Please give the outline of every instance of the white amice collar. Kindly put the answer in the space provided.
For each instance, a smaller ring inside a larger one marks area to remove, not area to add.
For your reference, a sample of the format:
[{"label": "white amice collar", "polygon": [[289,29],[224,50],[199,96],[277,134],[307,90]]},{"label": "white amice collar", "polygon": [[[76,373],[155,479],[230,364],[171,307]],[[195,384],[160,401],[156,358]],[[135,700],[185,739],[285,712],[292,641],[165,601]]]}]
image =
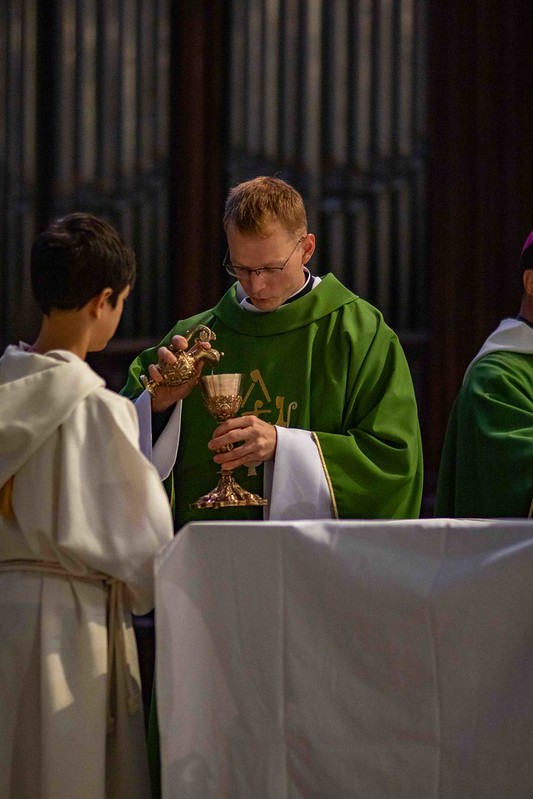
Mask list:
[{"label": "white amice collar", "polygon": [[[241,284],[237,282],[236,289],[237,300],[243,309],[254,312],[264,313],[268,312],[258,308],[252,304],[242,288]],[[291,295],[285,302],[289,302],[294,297],[306,289],[310,281],[312,281],[311,291],[322,281],[320,277],[311,275],[308,269],[304,268],[304,270],[307,274],[307,279],[303,286]]]},{"label": "white amice collar", "polygon": [[498,351],[508,351],[527,354],[533,354],[533,328],[526,323],[520,320],[511,318],[503,319],[498,327],[486,340],[477,354],[468,366],[463,379],[464,380],[470,369],[480,358],[490,353]]}]

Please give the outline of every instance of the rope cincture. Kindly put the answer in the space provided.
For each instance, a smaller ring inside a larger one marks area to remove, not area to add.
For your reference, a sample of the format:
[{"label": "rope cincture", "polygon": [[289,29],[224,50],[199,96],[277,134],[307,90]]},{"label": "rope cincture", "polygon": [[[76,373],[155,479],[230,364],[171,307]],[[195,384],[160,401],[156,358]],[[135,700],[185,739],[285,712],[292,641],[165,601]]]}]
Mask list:
[{"label": "rope cincture", "polygon": [[0,562],[0,572],[10,572],[23,571],[91,582],[100,582],[108,588],[107,614],[108,618],[107,631],[107,664],[108,676],[106,688],[106,704],[107,734],[112,733],[115,729],[115,720],[111,706],[111,686],[115,685],[115,693],[118,698],[120,694],[119,682],[123,681],[126,698],[127,711],[131,715],[137,713],[140,707],[139,697],[132,688],[128,665],[126,647],[126,634],[123,610],[123,593],[124,583],[108,575],[101,573],[86,574],[68,571],[58,563],[18,559]]}]

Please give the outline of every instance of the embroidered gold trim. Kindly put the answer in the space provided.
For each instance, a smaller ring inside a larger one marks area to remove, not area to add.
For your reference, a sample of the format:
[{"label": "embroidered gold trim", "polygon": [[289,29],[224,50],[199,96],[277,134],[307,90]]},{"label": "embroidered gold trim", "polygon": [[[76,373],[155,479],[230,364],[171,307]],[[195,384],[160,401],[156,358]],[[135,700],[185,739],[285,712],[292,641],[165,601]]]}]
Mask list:
[{"label": "embroidered gold trim", "polygon": [[333,507],[333,516],[336,520],[339,518],[337,505],[333,488],[331,479],[328,471],[318,437],[316,433],[312,432],[312,437],[317,447],[319,454],[321,462],[326,478],[328,486]]}]

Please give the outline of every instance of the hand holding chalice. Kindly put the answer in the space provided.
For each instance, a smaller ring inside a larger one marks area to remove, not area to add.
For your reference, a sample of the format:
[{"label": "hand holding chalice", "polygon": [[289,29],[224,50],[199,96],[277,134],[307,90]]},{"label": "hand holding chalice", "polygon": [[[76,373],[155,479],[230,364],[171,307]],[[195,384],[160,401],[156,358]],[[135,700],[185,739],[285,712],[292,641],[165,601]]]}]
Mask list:
[{"label": "hand holding chalice", "polygon": [[[206,408],[214,419],[219,423],[236,416],[242,403],[241,386],[243,375],[238,373],[204,375],[200,379],[200,384]],[[232,475],[232,471],[222,468],[219,473],[221,478],[215,488],[198,499],[191,507],[195,509],[200,509],[242,506],[255,506],[268,504],[266,500],[255,494],[248,491],[240,486]],[[229,444],[224,447],[224,451],[229,451],[234,445]]]}]

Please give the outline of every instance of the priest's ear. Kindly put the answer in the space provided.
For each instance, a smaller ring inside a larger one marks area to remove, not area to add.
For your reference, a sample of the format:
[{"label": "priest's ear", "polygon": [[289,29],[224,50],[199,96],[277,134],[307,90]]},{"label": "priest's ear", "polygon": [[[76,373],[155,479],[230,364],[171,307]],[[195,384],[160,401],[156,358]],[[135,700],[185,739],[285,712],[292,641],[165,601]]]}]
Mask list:
[{"label": "priest's ear", "polygon": [[526,269],[523,273],[523,284],[525,292],[527,293],[529,297],[533,298],[533,269]]}]

